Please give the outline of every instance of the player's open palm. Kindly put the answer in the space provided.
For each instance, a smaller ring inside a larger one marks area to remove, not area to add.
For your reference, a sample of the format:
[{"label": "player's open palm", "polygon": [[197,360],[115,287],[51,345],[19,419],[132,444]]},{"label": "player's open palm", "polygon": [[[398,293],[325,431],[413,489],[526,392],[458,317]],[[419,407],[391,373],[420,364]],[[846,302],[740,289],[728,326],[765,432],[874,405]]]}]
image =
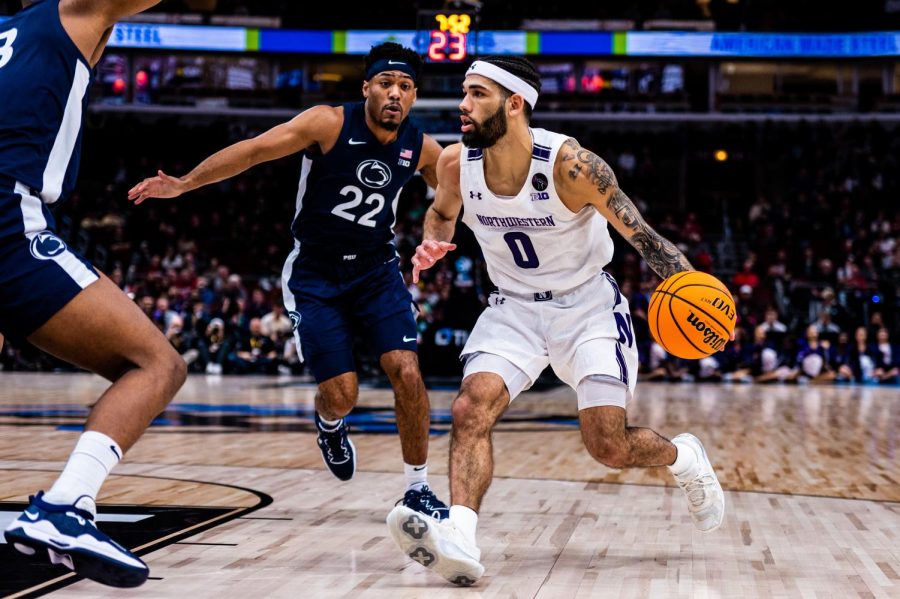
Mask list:
[{"label": "player's open palm", "polygon": [[135,202],[135,204],[140,204],[147,199],[152,198],[173,198],[178,196],[186,191],[185,185],[182,179],[167,175],[160,169],[157,176],[148,178],[135,186],[128,192],[128,199]]},{"label": "player's open palm", "polygon": [[456,245],[450,242],[430,240],[424,240],[417,248],[412,260],[413,268],[413,282],[418,284],[420,272],[429,268],[446,255],[448,252],[456,249]]}]

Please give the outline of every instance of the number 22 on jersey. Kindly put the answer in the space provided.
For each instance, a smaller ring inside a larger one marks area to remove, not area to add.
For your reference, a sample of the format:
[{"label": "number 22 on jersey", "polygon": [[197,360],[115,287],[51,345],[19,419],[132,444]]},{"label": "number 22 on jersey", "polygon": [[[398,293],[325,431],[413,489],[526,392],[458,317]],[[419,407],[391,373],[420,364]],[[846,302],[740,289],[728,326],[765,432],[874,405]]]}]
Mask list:
[{"label": "number 22 on jersey", "polygon": [[0,32],[0,68],[2,68],[11,60],[14,51],[13,44],[17,36],[18,30],[15,28],[4,32]]},{"label": "number 22 on jersey", "polygon": [[349,185],[340,190],[340,194],[346,197],[353,197],[350,201],[339,204],[333,208],[332,214],[364,226],[373,228],[377,226],[377,222],[375,218],[382,210],[386,201],[383,195],[374,193],[365,198],[365,205],[374,205],[376,206],[361,216],[359,216],[347,210],[360,206],[363,202],[364,192],[356,186]]}]

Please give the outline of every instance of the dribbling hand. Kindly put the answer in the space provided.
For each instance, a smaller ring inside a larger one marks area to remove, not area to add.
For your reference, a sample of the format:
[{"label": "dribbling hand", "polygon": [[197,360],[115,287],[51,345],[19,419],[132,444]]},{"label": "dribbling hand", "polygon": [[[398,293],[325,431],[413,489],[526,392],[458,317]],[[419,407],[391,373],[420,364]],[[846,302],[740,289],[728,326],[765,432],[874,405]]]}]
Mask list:
[{"label": "dribbling hand", "polygon": [[413,271],[413,282],[418,284],[420,272],[433,266],[439,260],[445,256],[448,252],[456,249],[456,244],[450,242],[429,240],[424,240],[416,249],[415,255],[412,257]]},{"label": "dribbling hand", "polygon": [[137,205],[150,198],[173,198],[178,196],[187,191],[184,181],[180,178],[172,177],[159,170],[157,176],[146,179],[132,188],[128,193],[128,199],[132,201]]}]

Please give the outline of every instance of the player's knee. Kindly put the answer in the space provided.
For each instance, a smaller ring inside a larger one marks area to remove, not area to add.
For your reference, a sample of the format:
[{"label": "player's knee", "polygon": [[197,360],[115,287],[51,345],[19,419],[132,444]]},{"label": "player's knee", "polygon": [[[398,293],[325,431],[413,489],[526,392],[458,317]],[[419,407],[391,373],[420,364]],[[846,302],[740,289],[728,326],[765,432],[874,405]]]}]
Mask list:
[{"label": "player's knee", "polygon": [[344,387],[336,390],[320,391],[319,390],[323,411],[327,417],[336,418],[342,417],[349,413],[356,405],[358,398],[358,390],[348,387]]},{"label": "player's knee", "polygon": [[418,387],[421,381],[421,375],[417,363],[410,361],[401,364],[395,369],[394,374],[391,378],[398,385],[408,389],[414,389]]},{"label": "player's knee", "polygon": [[187,377],[187,366],[183,358],[177,352],[173,351],[167,354],[166,358],[160,366],[161,374],[168,388],[172,390],[172,395],[182,387]]},{"label": "player's knee", "polygon": [[484,408],[483,403],[463,391],[453,402],[451,409],[453,421],[453,433],[459,435],[478,435],[489,434],[493,424]]},{"label": "player's knee", "polygon": [[588,451],[593,458],[599,462],[610,468],[619,469],[627,467],[629,463],[629,456],[627,448],[622,444],[610,439],[594,438],[589,439],[585,439],[585,444]]}]

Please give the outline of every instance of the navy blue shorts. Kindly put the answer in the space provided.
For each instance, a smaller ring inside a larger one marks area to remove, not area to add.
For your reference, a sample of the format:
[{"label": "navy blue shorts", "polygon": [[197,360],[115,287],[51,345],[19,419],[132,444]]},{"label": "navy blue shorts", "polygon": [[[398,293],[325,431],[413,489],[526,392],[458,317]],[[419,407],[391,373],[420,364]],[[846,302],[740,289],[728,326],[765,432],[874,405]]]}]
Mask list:
[{"label": "navy blue shorts", "polygon": [[285,306],[294,325],[299,357],[304,360],[319,383],[344,373],[356,371],[353,355],[354,334],[359,334],[367,339],[376,356],[395,350],[417,351],[417,331],[415,317],[415,306],[398,268],[398,260],[394,258],[386,262],[380,260],[370,267],[354,273],[341,272],[317,267],[298,259],[299,251],[295,250],[288,258],[283,273],[283,289]]},{"label": "navy blue shorts", "polygon": [[72,250],[52,230],[53,220],[48,209],[33,191],[21,184],[0,184],[0,333],[15,343],[20,343],[42,326],[86,287],[100,278],[93,266]]}]

